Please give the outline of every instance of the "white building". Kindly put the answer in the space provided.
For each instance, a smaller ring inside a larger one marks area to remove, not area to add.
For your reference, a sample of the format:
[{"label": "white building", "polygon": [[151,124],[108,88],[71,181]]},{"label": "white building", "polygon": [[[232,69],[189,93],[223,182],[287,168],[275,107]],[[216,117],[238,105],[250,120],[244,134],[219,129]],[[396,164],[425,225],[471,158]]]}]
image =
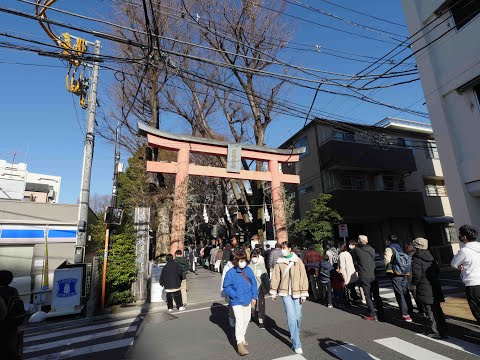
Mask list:
[{"label": "white building", "polygon": [[32,173],[27,171],[27,164],[23,163],[19,163],[15,164],[9,163],[4,160],[0,160],[0,199],[14,200],[47,203],[58,203],[61,183],[61,177],[49,175]]},{"label": "white building", "polygon": [[480,50],[479,42],[480,30],[480,1],[460,0],[430,0],[402,0],[407,25],[411,35],[419,33],[412,38],[413,52],[427,45],[425,49],[415,55],[434,133],[438,147],[456,226],[466,223],[479,227],[480,223]]}]

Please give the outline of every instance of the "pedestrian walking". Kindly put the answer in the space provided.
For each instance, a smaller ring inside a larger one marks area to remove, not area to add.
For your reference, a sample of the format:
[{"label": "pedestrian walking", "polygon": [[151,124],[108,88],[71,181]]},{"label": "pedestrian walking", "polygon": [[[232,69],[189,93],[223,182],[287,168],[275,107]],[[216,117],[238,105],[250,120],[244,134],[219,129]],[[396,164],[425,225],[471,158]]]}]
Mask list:
[{"label": "pedestrian walking", "polygon": [[221,287],[221,296],[225,298],[225,301],[229,304],[228,306],[229,312],[228,310],[229,323],[232,328],[235,328],[235,317],[233,311],[232,305],[230,299],[226,293],[225,292],[223,286],[224,280],[227,272],[234,267],[233,262],[234,258],[233,254],[230,254],[231,257],[227,262],[223,268],[222,274]]},{"label": "pedestrian walking", "polygon": [[322,262],[320,264],[320,282],[324,296],[325,305],[329,308],[332,308],[332,298],[331,275],[331,271],[335,269],[331,264],[327,255],[324,255]]},{"label": "pedestrian walking", "polygon": [[281,296],[285,310],[292,343],[292,348],[298,355],[303,353],[300,337],[300,331],[302,316],[302,305],[308,296],[308,277],[303,262],[297,255],[292,252],[292,244],[284,241],[281,245],[282,257],[278,258],[271,275],[271,288],[270,293],[274,302],[277,295]]},{"label": "pedestrian walking", "polygon": [[358,283],[358,275],[356,270],[354,264],[352,256],[349,251],[349,247],[346,245],[342,245],[339,256],[338,268],[343,277],[345,286],[345,295],[347,302],[358,301],[359,299],[358,295],[355,288]]},{"label": "pedestrian walking", "polygon": [[447,338],[447,325],[443,311],[441,307],[440,303],[445,301],[442,291],[439,279],[440,268],[431,253],[427,250],[428,246],[428,241],[423,238],[416,238],[413,243],[416,250],[412,257],[412,285],[416,286],[417,304],[421,304],[426,311],[430,322],[430,332],[426,335],[436,339]]},{"label": "pedestrian walking", "polygon": [[282,257],[282,251],[281,246],[279,243],[275,243],[275,248],[271,250],[269,257],[268,266],[270,273],[270,279],[272,276],[273,270],[276,264],[278,259]]},{"label": "pedestrian walking", "polygon": [[[414,300],[415,300],[417,308],[419,312],[419,316],[429,317],[425,309],[422,304],[418,301],[416,294],[416,288],[412,283],[412,274],[408,276],[407,277],[407,286],[410,293]],[[414,243],[407,243],[404,247],[404,252],[410,257],[411,261],[415,252],[415,248],[413,244]],[[409,314],[413,314],[413,307],[409,309]],[[412,270],[413,272],[413,267]]]},{"label": "pedestrian walking", "polygon": [[480,325],[480,243],[476,241],[478,234],[478,230],[474,227],[470,225],[462,225],[459,230],[459,239],[465,246],[459,250],[452,260],[451,265],[452,266],[461,270],[461,278],[465,285],[466,297],[473,315]]},{"label": "pedestrian walking", "polygon": [[190,268],[193,273],[196,274],[196,264],[198,251],[197,253],[197,248],[194,244],[192,247],[192,250],[189,255]]},{"label": "pedestrian walking", "polygon": [[315,249],[315,245],[311,244],[305,252],[303,256],[303,260],[309,280],[309,294],[312,294],[311,299],[318,303],[319,300],[319,291],[322,287],[319,276],[320,264],[323,261],[321,253]]},{"label": "pedestrian walking", "polygon": [[332,266],[337,263],[338,263],[339,258],[339,254],[338,250],[335,245],[335,241],[331,240],[327,242],[327,250],[325,254],[329,257],[329,261]]},{"label": "pedestrian walking", "polygon": [[167,263],[163,268],[160,277],[160,284],[164,289],[166,293],[167,303],[167,307],[169,312],[173,311],[173,300],[174,300],[178,310],[181,311],[185,310],[182,300],[181,285],[183,278],[183,270],[181,266],[173,260],[173,255],[167,253],[166,257]]},{"label": "pedestrian walking", "polygon": [[409,314],[409,309],[413,309],[410,294],[408,288],[408,277],[411,273],[411,259],[403,250],[396,235],[393,234],[388,236],[387,241],[387,246],[384,253],[384,262],[387,276],[391,279],[395,296],[401,313],[400,320],[408,322],[413,322]]},{"label": "pedestrian walking", "polygon": [[210,261],[210,270],[212,271],[216,271],[215,268],[215,261],[216,255],[219,250],[219,247],[216,245],[214,245],[210,253],[210,258],[209,263]]},{"label": "pedestrian walking", "polygon": [[257,320],[259,328],[264,329],[265,311],[265,296],[269,293],[270,287],[270,281],[266,269],[264,260],[259,249],[257,249],[252,252],[251,257],[251,261],[248,266],[252,269],[256,279],[258,292],[258,300],[255,307],[252,307],[252,317]]},{"label": "pedestrian walking", "polygon": [[176,262],[181,266],[183,274],[183,277],[181,282],[181,286],[182,302],[184,307],[187,306],[187,276],[189,268],[189,264],[188,260],[184,257],[182,255],[182,250],[177,250],[175,254],[175,262]]},{"label": "pedestrian walking", "polygon": [[[367,320],[373,321],[377,320],[384,321],[384,312],[382,300],[379,293],[379,288],[375,273],[375,251],[368,243],[368,238],[365,234],[358,237],[358,246],[353,250],[352,255],[358,274],[360,283],[364,292],[367,304],[367,314],[365,318]],[[377,319],[375,308],[378,312],[378,317]]]},{"label": "pedestrian walking", "polygon": [[265,247],[264,257],[265,263],[267,270],[267,271],[270,277],[270,275],[269,263],[270,253],[271,251],[270,244],[266,244]]},{"label": "pedestrian walking", "polygon": [[222,265],[223,253],[223,249],[221,248],[220,247],[216,253],[215,260],[214,258],[215,264],[214,262],[215,271],[222,273],[223,269]]},{"label": "pedestrian walking", "polygon": [[257,284],[254,273],[247,265],[246,256],[244,252],[238,252],[235,256],[233,263],[234,267],[226,273],[223,284],[224,291],[230,299],[235,319],[235,336],[237,344],[237,351],[240,356],[248,355],[246,347],[248,344],[245,339],[246,330],[251,319],[251,308],[256,306],[258,295]]},{"label": "pedestrian walking", "polygon": [[330,278],[333,294],[333,304],[337,307],[343,307],[345,304],[345,282],[342,274],[339,270],[339,266],[340,265],[336,264],[332,266],[334,268],[331,272]]},{"label": "pedestrian walking", "polygon": [[2,359],[9,360],[16,360],[22,358],[18,355],[22,353],[21,345],[22,341],[19,341],[23,333],[18,334],[18,327],[22,324],[25,313],[23,301],[20,299],[18,291],[13,287],[10,286],[14,278],[13,273],[7,270],[0,270],[0,347],[2,354]]}]

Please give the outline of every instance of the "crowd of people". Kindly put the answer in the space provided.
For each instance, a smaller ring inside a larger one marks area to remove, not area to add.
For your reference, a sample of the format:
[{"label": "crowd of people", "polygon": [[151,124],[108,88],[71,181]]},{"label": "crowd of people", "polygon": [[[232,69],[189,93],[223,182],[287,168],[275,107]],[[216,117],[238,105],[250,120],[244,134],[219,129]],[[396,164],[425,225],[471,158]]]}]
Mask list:
[{"label": "crowd of people", "polygon": [[[308,297],[311,301],[323,303],[327,308],[366,305],[364,319],[368,321],[385,321],[385,313],[376,272],[377,267],[375,250],[369,243],[368,236],[360,235],[358,239],[343,243],[338,246],[332,241],[327,243],[324,251],[319,251],[313,242],[306,250],[300,250],[287,241],[272,248],[268,245],[261,247],[257,241],[240,245],[235,236],[229,241],[215,240],[203,247],[189,247],[183,252],[178,250],[175,259],[170,255],[160,280],[166,290],[168,309],[172,312],[174,299],[179,311],[185,308],[187,300],[185,279],[188,270],[194,272],[197,265],[222,274],[221,294],[229,304],[228,320],[235,333],[238,355],[248,355],[248,343],[245,338],[248,325],[252,319],[261,329],[265,328],[266,295],[271,295],[272,301],[281,298],[285,311],[293,350],[298,354],[303,353],[300,335],[303,304]],[[425,335],[437,339],[447,338],[449,332],[441,304],[445,301],[440,283],[440,267],[428,249],[428,239],[418,238],[402,246],[394,233],[386,239],[383,263],[386,275],[391,282],[398,305],[398,320],[412,323],[412,316],[423,317],[428,328]],[[453,258],[451,265],[461,270],[461,277],[466,287],[466,296],[473,314],[480,325],[480,244],[476,241],[478,233],[476,229],[468,224],[459,228],[459,240],[465,245]],[[416,301],[417,311],[415,313],[412,298]]]}]

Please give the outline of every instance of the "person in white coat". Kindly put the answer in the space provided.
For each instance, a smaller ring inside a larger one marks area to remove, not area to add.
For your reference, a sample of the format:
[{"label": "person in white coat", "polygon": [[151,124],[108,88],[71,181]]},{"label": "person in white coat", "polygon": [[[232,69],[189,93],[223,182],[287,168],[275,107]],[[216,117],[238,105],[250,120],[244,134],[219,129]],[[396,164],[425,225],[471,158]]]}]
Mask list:
[{"label": "person in white coat", "polygon": [[226,294],[223,287],[224,280],[227,272],[234,267],[233,261],[234,257],[233,252],[232,254],[231,252],[229,261],[227,262],[223,268],[221,283],[221,296],[225,298],[225,299],[229,304],[229,310],[228,315],[229,319],[229,323],[232,328],[235,328],[235,318],[229,297]]},{"label": "person in white coat", "polygon": [[251,261],[249,265],[248,265],[252,270],[255,276],[257,282],[258,296],[258,300],[254,309],[252,306],[252,318],[256,318],[260,329],[265,329],[264,325],[265,315],[265,295],[269,293],[270,284],[269,277],[266,268],[264,258],[260,255],[260,251],[261,250],[257,249],[252,252],[251,257]]},{"label": "person in white coat", "polygon": [[352,301],[358,301],[358,296],[355,288],[358,283],[358,275],[354,265],[353,259],[349,251],[348,252],[349,248],[345,245],[341,246],[341,251],[339,255],[339,271],[342,275],[344,279],[345,283],[345,289],[346,301],[350,303]]},{"label": "person in white coat", "polygon": [[451,265],[452,266],[461,270],[461,278],[465,285],[466,297],[472,313],[476,320],[480,325],[480,243],[476,241],[478,234],[478,232],[476,228],[470,225],[464,225],[459,228],[459,239],[465,246],[459,250],[452,260]]}]

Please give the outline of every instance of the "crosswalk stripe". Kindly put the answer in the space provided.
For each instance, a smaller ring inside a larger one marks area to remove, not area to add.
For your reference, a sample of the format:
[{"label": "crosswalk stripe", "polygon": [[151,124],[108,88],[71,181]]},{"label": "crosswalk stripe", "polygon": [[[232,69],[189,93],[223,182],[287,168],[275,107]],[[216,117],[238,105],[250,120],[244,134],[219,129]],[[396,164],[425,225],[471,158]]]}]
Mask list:
[{"label": "crosswalk stripe", "polygon": [[94,325],[91,325],[62,331],[45,333],[40,335],[35,335],[25,336],[24,343],[48,339],[77,333],[84,332],[112,327],[125,324],[129,324],[130,325],[136,322],[139,318],[132,318],[128,319]]},{"label": "crosswalk stripe", "polygon": [[131,346],[133,343],[134,337],[124,339],[100,344],[98,344],[80,348],[66,350],[56,353],[49,354],[36,357],[27,360],[57,360],[69,358],[97,352],[111,350]]},{"label": "crosswalk stripe", "polygon": [[36,351],[40,351],[77,343],[94,340],[103,337],[112,336],[137,331],[137,325],[132,325],[132,326],[115,329],[96,333],[94,333],[77,337],[64,339],[61,340],[34,345],[24,348],[24,353],[30,353]]},{"label": "crosswalk stripe", "polygon": [[447,339],[434,339],[429,337],[422,334],[416,334],[416,335],[436,342],[450,347],[454,349],[458,350],[475,355],[480,356],[480,347],[478,344],[474,344],[470,342],[459,339],[458,338],[450,337]]},{"label": "crosswalk stripe", "polygon": [[284,357],[273,359],[274,360],[306,360],[306,358],[299,354],[294,354],[296,355],[292,355]]},{"label": "crosswalk stripe", "polygon": [[380,359],[368,353],[352,344],[345,344],[327,348],[326,350],[333,354],[336,357],[342,360],[380,360]]},{"label": "crosswalk stripe", "polygon": [[377,343],[397,352],[402,354],[415,360],[451,360],[451,359],[426,349],[403,340],[396,337],[373,340]]}]

